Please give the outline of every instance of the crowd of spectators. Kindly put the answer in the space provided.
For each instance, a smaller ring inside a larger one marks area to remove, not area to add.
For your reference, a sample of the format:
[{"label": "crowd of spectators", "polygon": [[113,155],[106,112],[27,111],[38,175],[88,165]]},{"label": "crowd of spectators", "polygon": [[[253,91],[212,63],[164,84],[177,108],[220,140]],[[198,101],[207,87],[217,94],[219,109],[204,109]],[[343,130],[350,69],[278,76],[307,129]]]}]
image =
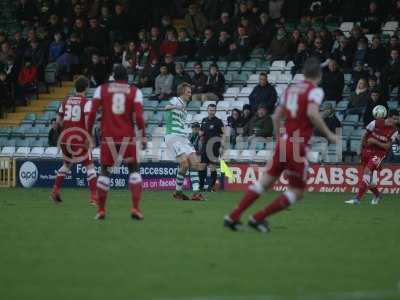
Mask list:
[{"label": "crowd of spectators", "polygon": [[[87,74],[92,88],[107,81],[115,64],[123,64],[140,88],[153,87],[154,93],[153,100],[164,100],[176,94],[176,87],[183,82],[189,82],[193,88],[193,101],[222,100],[226,85],[224,73],[220,71],[217,64],[211,64],[207,70],[203,70],[201,61],[246,61],[254,48],[265,49],[265,61],[279,60],[293,61],[292,74],[300,73],[305,60],[312,55],[319,58],[324,71],[321,85],[325,92],[325,100],[341,102],[345,85],[344,74],[351,74],[352,78],[349,113],[356,113],[364,117],[364,123],[370,120],[373,103],[386,104],[392,90],[400,85],[399,39],[396,31],[385,44],[382,39],[381,26],[388,20],[400,21],[400,0],[351,1],[333,0],[328,1],[298,0],[248,0],[244,1],[218,0],[189,1],[183,0],[166,1],[158,0],[136,1],[94,0],[51,0],[45,1],[17,0],[15,12],[20,28],[11,36],[6,32],[0,32],[0,107],[5,108],[25,103],[27,97],[37,89],[37,82],[43,81],[45,68],[56,62],[63,77],[72,78],[77,74]],[[259,128],[259,122],[269,124],[269,118],[278,100],[278,95],[274,86],[268,82],[268,73],[262,73],[249,98],[250,104],[241,111],[234,110],[228,121],[239,136],[267,136],[271,134],[269,128]],[[356,22],[348,37],[336,27],[328,30],[329,24],[339,24],[343,21]],[[198,61],[192,74],[185,72],[183,64],[188,61]],[[174,23],[175,18],[182,22]]]}]

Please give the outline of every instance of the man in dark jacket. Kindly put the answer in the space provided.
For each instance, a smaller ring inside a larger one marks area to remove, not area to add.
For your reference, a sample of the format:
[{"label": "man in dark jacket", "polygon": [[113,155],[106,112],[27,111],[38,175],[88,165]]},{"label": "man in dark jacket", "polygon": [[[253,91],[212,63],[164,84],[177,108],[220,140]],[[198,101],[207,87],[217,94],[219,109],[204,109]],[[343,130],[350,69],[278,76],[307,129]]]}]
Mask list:
[{"label": "man in dark jacket", "polygon": [[[341,124],[339,120],[336,116],[335,114],[335,110],[332,105],[331,103],[326,103],[323,109],[323,118],[326,124],[331,131],[335,133],[336,129],[341,127]],[[318,130],[315,134],[318,136],[322,136],[322,135]]]},{"label": "man in dark jacket", "polygon": [[400,87],[400,63],[399,50],[395,49],[393,49],[392,51],[391,49],[389,64],[385,69],[384,72],[384,76],[386,85],[385,89],[389,89],[389,85],[391,90],[396,87]]},{"label": "man in dark jacket", "polygon": [[322,79],[322,87],[325,93],[325,100],[340,102],[342,98],[342,94],[344,86],[344,75],[338,68],[336,61],[330,60],[328,67],[328,70],[324,72]]},{"label": "man in dark jacket", "polygon": [[261,73],[259,77],[259,84],[253,90],[249,96],[250,103],[251,109],[255,112],[260,105],[263,104],[267,110],[267,114],[273,114],[277,100],[277,93],[275,89],[272,85],[268,83],[268,75],[265,73]]},{"label": "man in dark jacket", "polygon": [[196,57],[197,59],[201,61],[206,60],[213,60],[215,57],[217,46],[217,40],[214,33],[211,28],[207,28],[206,30],[205,28],[204,35],[205,37],[201,43],[197,52]]},{"label": "man in dark jacket", "polygon": [[207,87],[207,81],[208,77],[204,74],[201,63],[196,63],[194,67],[194,75],[192,78],[192,100],[202,101],[203,97],[203,94],[206,93]]},{"label": "man in dark jacket", "polygon": [[250,139],[256,137],[261,137],[265,138],[267,137],[271,137],[273,133],[273,125],[272,121],[271,116],[267,114],[267,109],[265,105],[261,104],[258,108],[256,113],[247,124],[243,127],[243,136]]}]

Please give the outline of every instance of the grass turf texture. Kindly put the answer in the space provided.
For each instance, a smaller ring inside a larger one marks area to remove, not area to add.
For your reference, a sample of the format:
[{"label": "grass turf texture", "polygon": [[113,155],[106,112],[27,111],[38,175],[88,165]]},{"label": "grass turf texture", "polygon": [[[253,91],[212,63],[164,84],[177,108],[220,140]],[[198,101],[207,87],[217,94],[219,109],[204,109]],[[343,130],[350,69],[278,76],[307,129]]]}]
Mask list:
[{"label": "grass turf texture", "polygon": [[[290,210],[271,218],[272,232],[268,237],[249,230],[235,234],[222,228],[222,218],[237,202],[241,193],[215,193],[207,195],[209,201],[202,203],[172,201],[169,193],[145,192],[142,203],[145,221],[140,223],[129,218],[130,199],[126,190],[113,190],[110,194],[108,219],[103,222],[94,221],[95,209],[87,204],[88,191],[83,189],[64,189],[63,194],[64,204],[56,206],[48,200],[49,189],[1,189],[0,194],[0,299],[8,300],[17,299],[114,299],[123,300],[162,299],[230,300],[279,299],[377,299],[381,300],[400,299],[400,268],[399,257],[400,201],[397,196],[387,196],[379,206],[370,206],[369,199],[358,206],[345,206],[343,201],[349,198],[349,194],[307,194],[304,200]],[[260,207],[276,194],[265,194],[255,207]]]}]

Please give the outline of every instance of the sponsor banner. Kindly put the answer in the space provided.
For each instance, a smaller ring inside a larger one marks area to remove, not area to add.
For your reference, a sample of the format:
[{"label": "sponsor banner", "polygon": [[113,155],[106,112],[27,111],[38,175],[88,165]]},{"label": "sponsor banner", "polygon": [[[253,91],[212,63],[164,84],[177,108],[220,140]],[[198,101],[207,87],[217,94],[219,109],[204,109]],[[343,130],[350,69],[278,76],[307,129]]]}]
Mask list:
[{"label": "sponsor banner", "polygon": [[[35,187],[49,187],[53,186],[56,175],[56,171],[62,166],[62,160],[58,159],[17,159],[16,163],[17,179],[17,185],[28,188]],[[143,179],[143,185],[145,189],[156,190],[171,190],[175,189],[175,180],[177,172],[177,163],[144,163],[140,165],[140,173]],[[63,187],[87,187],[86,172],[86,168],[83,164],[79,163],[73,165],[70,173],[65,176]],[[126,188],[129,180],[129,171],[127,166],[123,165],[111,169],[111,187]],[[95,162],[95,167],[97,174],[101,171],[98,162]],[[190,186],[190,181],[185,180],[184,187],[187,190]]]},{"label": "sponsor banner", "polygon": [[[349,165],[334,166],[314,164],[310,166],[308,180],[308,191],[319,192],[349,192],[353,193],[358,191],[357,185],[362,175],[361,167]],[[243,190],[250,184],[255,182],[265,170],[265,166],[249,164],[234,164],[229,166],[233,172],[234,177],[230,179],[226,179],[225,185],[225,189],[230,191]],[[385,165],[380,172],[374,172],[373,180],[377,183],[378,188],[381,192],[391,194],[400,194],[400,165]],[[287,188],[287,181],[283,174],[273,188],[275,191],[281,191]]]}]

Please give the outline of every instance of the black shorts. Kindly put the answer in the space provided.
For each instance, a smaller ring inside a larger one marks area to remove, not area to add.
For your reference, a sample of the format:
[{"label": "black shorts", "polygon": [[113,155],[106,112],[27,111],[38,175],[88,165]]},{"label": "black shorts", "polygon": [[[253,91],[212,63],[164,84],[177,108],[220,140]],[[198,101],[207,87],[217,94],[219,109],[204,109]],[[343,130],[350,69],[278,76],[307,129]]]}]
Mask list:
[{"label": "black shorts", "polygon": [[207,153],[207,147],[203,147],[202,151],[201,152],[201,162],[207,164],[217,164],[219,163],[219,159],[221,143],[219,142],[217,143],[215,143],[210,150],[210,153]]}]

